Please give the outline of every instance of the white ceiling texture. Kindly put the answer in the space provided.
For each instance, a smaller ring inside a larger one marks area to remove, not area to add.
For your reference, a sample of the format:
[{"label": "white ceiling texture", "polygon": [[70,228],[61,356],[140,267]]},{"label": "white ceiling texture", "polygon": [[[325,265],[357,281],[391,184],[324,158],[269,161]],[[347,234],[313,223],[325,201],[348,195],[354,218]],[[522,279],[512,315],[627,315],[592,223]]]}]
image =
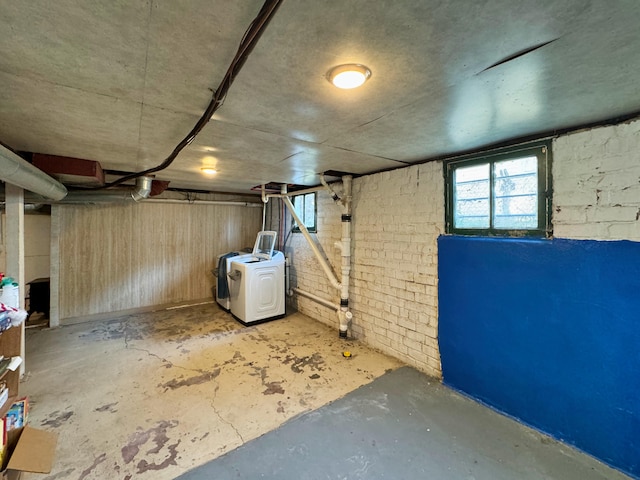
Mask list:
[{"label": "white ceiling texture", "polygon": [[[251,187],[270,182],[317,186],[320,172],[332,171],[365,174],[633,115],[640,111],[640,10],[637,0],[404,0],[400,1],[330,0],[283,0],[241,68],[236,71],[224,101],[190,144],[180,151],[169,167],[155,173],[157,179],[171,181],[171,187],[224,192],[249,192]],[[197,124],[221,84],[246,31],[266,3],[260,0],[0,0],[0,142],[17,151],[43,153],[99,161],[105,170],[136,172],[160,165]],[[348,62],[364,64],[373,71],[370,80],[358,90],[339,90],[326,81],[329,68]],[[213,177],[204,176],[199,169],[210,165],[219,172]]]}]

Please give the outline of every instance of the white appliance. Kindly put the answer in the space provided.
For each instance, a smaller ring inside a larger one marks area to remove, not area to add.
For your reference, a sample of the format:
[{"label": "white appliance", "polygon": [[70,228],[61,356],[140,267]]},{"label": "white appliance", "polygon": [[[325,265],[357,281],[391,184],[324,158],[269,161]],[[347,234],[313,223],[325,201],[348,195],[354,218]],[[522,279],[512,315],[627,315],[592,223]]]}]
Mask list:
[{"label": "white appliance", "polygon": [[231,264],[228,275],[229,279],[229,288],[230,310],[236,319],[245,325],[259,323],[278,318],[282,318],[285,314],[285,259],[283,253],[274,250],[277,232],[267,231],[258,232],[253,254],[230,258]]},{"label": "white appliance", "polygon": [[219,305],[228,312],[230,310],[229,281],[227,274],[230,270],[232,260],[239,259],[245,257],[252,257],[252,254],[238,251],[234,251],[223,254],[217,256],[217,268],[213,271],[216,278],[216,300]]}]

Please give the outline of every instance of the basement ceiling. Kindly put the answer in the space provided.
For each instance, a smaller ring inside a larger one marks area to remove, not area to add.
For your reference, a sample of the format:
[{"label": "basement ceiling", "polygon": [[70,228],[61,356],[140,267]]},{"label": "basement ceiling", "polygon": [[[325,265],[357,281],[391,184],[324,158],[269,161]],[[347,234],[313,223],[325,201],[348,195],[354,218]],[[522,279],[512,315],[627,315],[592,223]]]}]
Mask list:
[{"label": "basement ceiling", "polygon": [[[636,1],[420,0],[393,2],[354,0],[284,0],[231,87],[224,103],[197,137],[157,179],[170,180],[173,187],[248,193],[253,186],[270,182],[317,185],[320,173],[331,170],[365,174],[529,137],[640,113],[640,34],[640,10]],[[179,2],[168,0],[86,1],[0,0],[0,29],[4,32],[0,50],[0,141],[15,150],[98,160],[104,169],[133,172],[159,165],[194,126],[222,79],[249,24],[263,5],[262,1],[194,0]],[[333,66],[350,62],[365,64],[373,71],[370,80],[358,90],[338,90],[327,81],[325,74]],[[219,170],[213,178],[201,175],[200,168],[209,165]]]}]

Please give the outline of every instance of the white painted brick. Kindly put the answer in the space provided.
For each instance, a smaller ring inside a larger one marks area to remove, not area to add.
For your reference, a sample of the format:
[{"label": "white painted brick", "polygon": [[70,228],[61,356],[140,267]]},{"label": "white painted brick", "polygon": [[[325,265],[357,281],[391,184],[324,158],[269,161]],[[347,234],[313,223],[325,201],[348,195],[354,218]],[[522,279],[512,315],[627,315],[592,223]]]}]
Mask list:
[{"label": "white painted brick", "polygon": [[554,210],[553,219],[554,217],[554,225],[571,224],[576,224],[580,225],[586,223],[587,219],[587,209],[591,207],[579,206],[572,206],[558,205]]},{"label": "white painted brick", "polygon": [[636,216],[639,210],[638,206],[622,206],[616,207],[613,206],[609,207],[596,207],[587,209],[587,222],[592,223],[602,222],[615,223],[623,223],[637,221]]},{"label": "white painted brick", "polygon": [[556,208],[577,207],[583,207],[589,205],[595,205],[598,201],[598,195],[595,189],[586,189],[588,190],[574,188],[570,190],[568,186],[566,191],[562,191],[554,192],[553,200],[554,208],[554,213]]},{"label": "white painted brick", "polygon": [[562,237],[566,238],[581,239],[611,239],[610,232],[611,225],[607,223],[584,223],[582,224],[573,224],[561,225],[563,233]]},{"label": "white painted brick", "polygon": [[601,127],[565,135],[556,139],[553,144],[553,224],[554,236],[568,238],[606,240],[626,239],[640,241],[639,223],[640,201],[640,121],[636,120],[617,125]]},{"label": "white painted brick", "polygon": [[437,347],[437,346],[424,343],[423,343],[421,347],[423,353],[424,353],[433,358],[439,358],[439,353]]},{"label": "white painted brick", "polygon": [[604,205],[637,205],[640,198],[640,184],[609,191],[606,196],[606,201],[600,203]]},{"label": "white painted brick", "polygon": [[406,329],[409,330],[415,331],[416,329],[416,322],[408,318],[408,311],[404,310],[407,312],[407,316],[401,316],[401,317],[397,319],[397,324],[401,327]]},{"label": "white painted brick", "polygon": [[406,338],[412,340],[416,342],[420,345],[420,349],[426,341],[427,343],[427,339],[425,335],[421,333],[415,331],[409,330],[405,333]]},{"label": "white painted brick", "polygon": [[[444,230],[444,185],[441,162],[433,162],[398,170],[365,176],[354,180],[353,199],[352,285],[350,291],[354,316],[352,332],[362,340],[432,375],[441,376],[438,348],[437,238]],[[640,240],[640,222],[636,218],[640,209],[640,121],[570,133],[553,141],[553,227],[555,236],[568,238]],[[338,293],[329,285],[300,235],[293,235],[288,246],[295,255],[294,266],[298,283],[313,292],[323,292],[336,299]],[[339,272],[340,254],[332,245],[341,235],[340,208],[325,194],[318,196],[318,238],[335,270]],[[300,310],[323,322],[337,326],[335,313],[312,302],[299,300]]]},{"label": "white painted brick", "polygon": [[632,223],[624,223],[613,224],[609,226],[608,231],[608,235],[610,239],[636,239],[640,242],[640,222],[637,221]]},{"label": "white painted brick", "polygon": [[417,324],[416,327],[417,332],[423,333],[425,336],[432,340],[433,340],[437,339],[438,335],[438,333],[437,328],[428,324]]}]

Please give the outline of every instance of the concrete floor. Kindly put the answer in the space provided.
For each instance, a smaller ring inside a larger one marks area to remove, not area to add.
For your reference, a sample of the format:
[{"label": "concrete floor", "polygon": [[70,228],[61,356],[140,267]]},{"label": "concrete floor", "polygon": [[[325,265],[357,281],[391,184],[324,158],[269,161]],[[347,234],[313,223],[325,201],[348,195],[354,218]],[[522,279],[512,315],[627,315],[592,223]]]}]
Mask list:
[{"label": "concrete floor", "polygon": [[380,479],[403,480],[620,480],[628,478],[591,458],[466,398],[410,367],[402,367],[388,373],[338,400],[319,409],[294,418],[275,430],[181,476],[178,480],[286,479],[307,480],[375,480]]},{"label": "concrete floor", "polygon": [[[85,479],[171,479],[281,425],[285,421],[303,412],[315,410],[400,365],[397,361],[354,342],[339,340],[337,329],[331,329],[300,314],[293,314],[284,319],[247,328],[242,326],[214,304],[210,304],[129,316],[106,322],[80,324],[52,330],[29,331],[27,338],[27,370],[20,394],[29,396],[31,402],[30,425],[59,433],[55,465],[50,475],[26,474],[24,480]],[[353,356],[347,359],[341,353],[348,348]]]},{"label": "concrete floor", "polygon": [[[243,327],[213,303],[27,333],[27,372],[20,393],[31,397],[30,425],[58,432],[59,440],[54,468],[50,475],[26,474],[24,480],[85,479],[140,479],[207,478],[352,479],[359,478],[508,479],[620,480],[629,478],[600,463],[461,396],[416,371],[358,343],[339,339],[336,331],[297,313],[284,319],[248,328]],[[342,356],[344,349],[353,353],[350,359]]]}]

